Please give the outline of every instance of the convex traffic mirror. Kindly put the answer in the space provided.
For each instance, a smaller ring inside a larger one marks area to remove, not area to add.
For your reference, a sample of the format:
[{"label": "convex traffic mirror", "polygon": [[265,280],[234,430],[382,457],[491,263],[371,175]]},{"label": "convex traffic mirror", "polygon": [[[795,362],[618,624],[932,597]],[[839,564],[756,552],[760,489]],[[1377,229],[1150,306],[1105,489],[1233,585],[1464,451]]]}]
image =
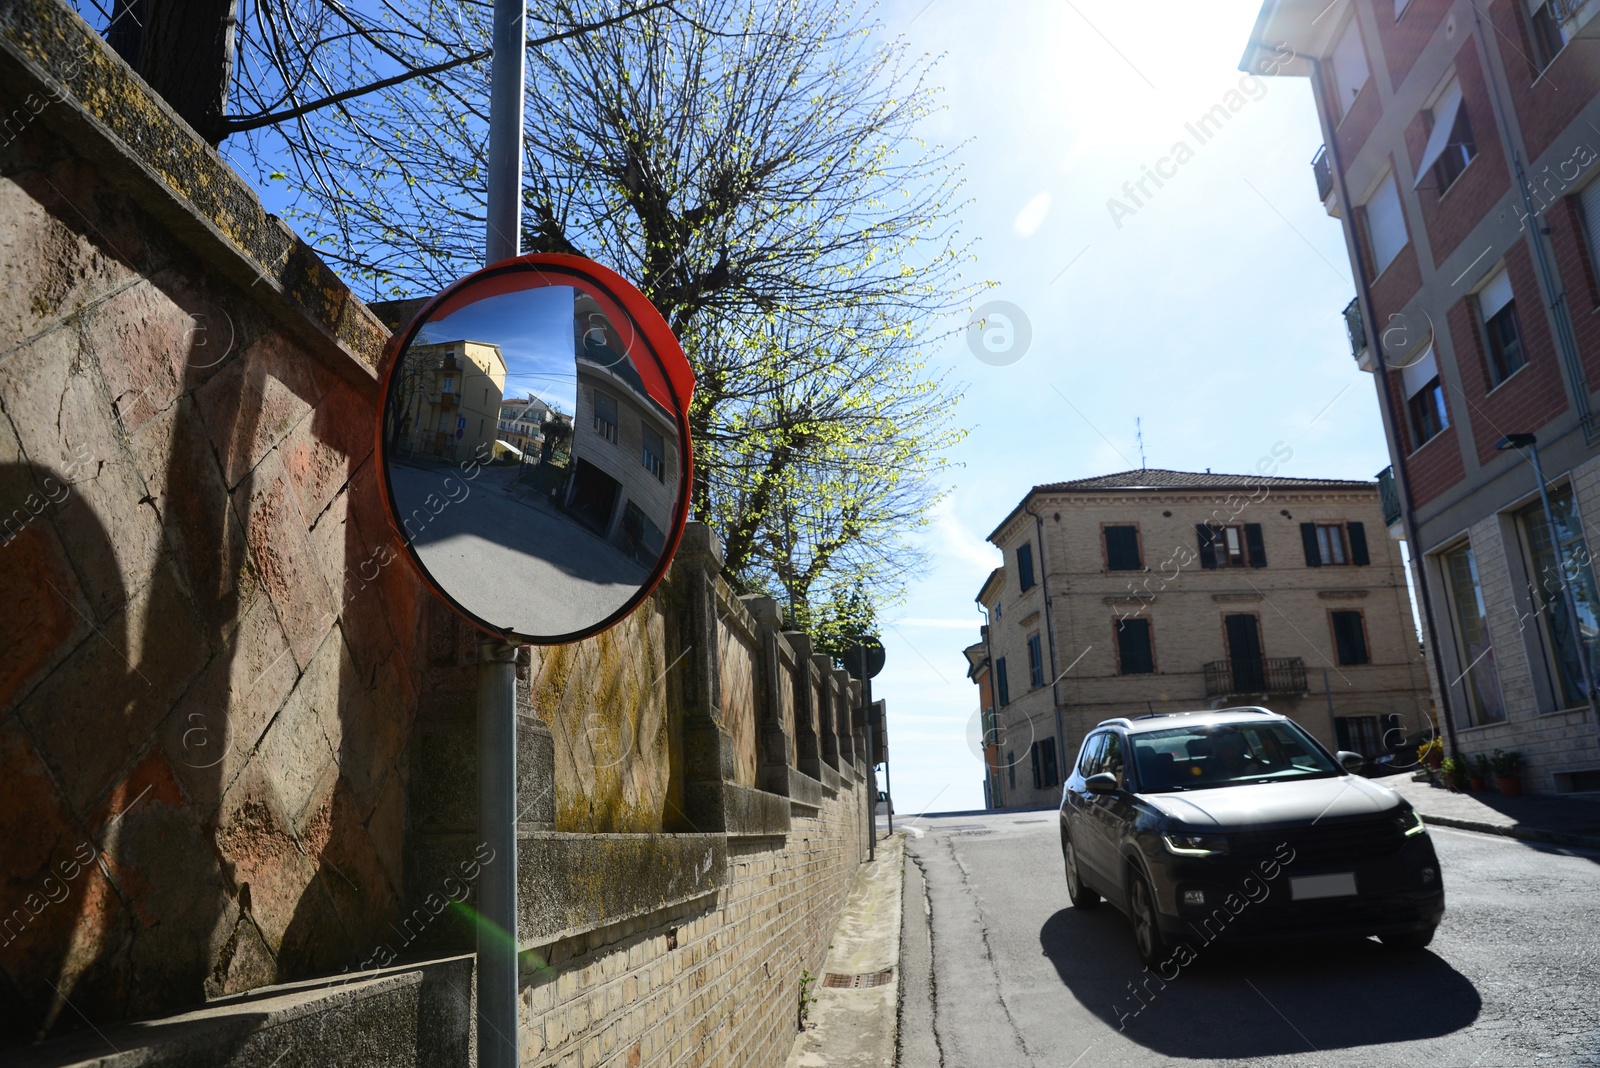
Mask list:
[{"label": "convex traffic mirror", "polygon": [[455,283],[430,302],[398,337],[385,374],[378,446],[386,505],[411,558],[434,591],[475,624],[515,642],[550,644],[578,640],[618,622],[651,592],[671,560],[687,515],[692,465],[687,415],[694,379],[683,350],[660,315],[636,288],[607,268],[578,257],[542,253],[496,264]]}]

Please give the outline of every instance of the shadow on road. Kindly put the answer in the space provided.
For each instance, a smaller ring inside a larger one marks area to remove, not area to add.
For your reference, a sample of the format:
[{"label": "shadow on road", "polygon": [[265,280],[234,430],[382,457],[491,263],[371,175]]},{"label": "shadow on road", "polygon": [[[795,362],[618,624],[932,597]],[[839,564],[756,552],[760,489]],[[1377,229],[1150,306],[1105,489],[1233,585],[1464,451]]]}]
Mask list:
[{"label": "shadow on road", "polygon": [[1479,1015],[1482,1000],[1470,981],[1432,952],[1394,953],[1371,939],[1240,948],[1192,943],[1197,959],[1168,980],[1144,969],[1136,954],[1128,921],[1115,909],[1104,905],[1092,912],[1066,908],[1052,915],[1039,932],[1041,947],[1072,994],[1093,1013],[1149,1049],[1170,1057],[1240,1059],[1411,1041],[1445,1035],[1470,1026]]}]

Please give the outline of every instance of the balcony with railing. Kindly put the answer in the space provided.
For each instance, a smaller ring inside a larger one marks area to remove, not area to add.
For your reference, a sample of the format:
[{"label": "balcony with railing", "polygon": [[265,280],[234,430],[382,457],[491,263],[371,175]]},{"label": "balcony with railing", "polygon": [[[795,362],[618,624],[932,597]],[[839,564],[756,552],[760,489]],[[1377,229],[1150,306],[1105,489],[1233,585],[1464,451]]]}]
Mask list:
[{"label": "balcony with railing", "polygon": [[435,390],[428,394],[429,402],[445,411],[453,410],[458,407],[459,399],[457,394],[450,390]]},{"label": "balcony with railing", "polygon": [[1207,663],[1204,667],[1207,697],[1221,697],[1245,695],[1278,695],[1303,694],[1307,691],[1306,672],[1303,657],[1283,658],[1230,659]]},{"label": "balcony with railing", "polygon": [[1343,310],[1343,315],[1352,356],[1362,370],[1373,371],[1372,361],[1369,356],[1364,324],[1358,298],[1351,300]]},{"label": "balcony with railing", "polygon": [[1318,150],[1311,161],[1319,197],[1329,215],[1335,217],[1339,216],[1337,199],[1334,193],[1334,186],[1330,160],[1325,146],[1319,146]]},{"label": "balcony with railing", "polygon": [[1378,473],[1377,479],[1385,524],[1392,527],[1402,519],[1402,507],[1394,478],[1392,465]]}]

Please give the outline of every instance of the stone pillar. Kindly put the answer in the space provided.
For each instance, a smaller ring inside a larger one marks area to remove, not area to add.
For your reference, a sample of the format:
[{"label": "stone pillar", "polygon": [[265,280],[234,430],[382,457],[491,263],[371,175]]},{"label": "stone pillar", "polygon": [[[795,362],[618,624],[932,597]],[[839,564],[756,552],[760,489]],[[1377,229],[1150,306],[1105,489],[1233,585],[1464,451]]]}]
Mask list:
[{"label": "stone pillar", "polygon": [[784,636],[795,653],[795,667],[791,682],[795,698],[795,738],[796,764],[799,770],[814,779],[821,780],[822,759],[819,732],[822,728],[821,710],[817,708],[813,646],[809,635],[798,631],[785,631]]},{"label": "stone pillar", "polygon": [[733,746],[721,720],[717,630],[716,583],[724,564],[720,540],[707,524],[688,522],[672,566],[673,580],[681,596],[680,639],[685,650],[680,663],[683,709],[684,794],[686,813],[693,830],[700,832],[726,832],[724,784],[735,779]]},{"label": "stone pillar", "polygon": [[832,673],[835,703],[834,707],[839,757],[842,771],[855,765],[855,752],[853,726],[852,698],[853,694],[852,681],[844,669],[834,669]]},{"label": "stone pillar", "polygon": [[779,647],[782,637],[782,613],[775,599],[757,595],[740,596],[741,603],[757,624],[757,636],[760,644],[759,673],[755,689],[760,788],[783,797],[790,794],[788,773],[793,764],[793,746],[784,726],[782,712],[782,687],[788,680]]},{"label": "stone pillar", "polygon": [[822,763],[836,771],[840,769],[840,757],[837,724],[837,702],[832,674],[835,669],[830,658],[819,654],[812,654],[811,661],[820,681],[818,713],[818,737]]}]

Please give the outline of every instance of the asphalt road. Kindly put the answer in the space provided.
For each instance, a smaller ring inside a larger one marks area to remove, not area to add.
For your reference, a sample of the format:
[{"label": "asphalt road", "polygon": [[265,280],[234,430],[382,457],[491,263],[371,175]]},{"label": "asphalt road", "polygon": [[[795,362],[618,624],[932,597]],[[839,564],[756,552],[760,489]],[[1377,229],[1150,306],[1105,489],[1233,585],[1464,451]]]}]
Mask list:
[{"label": "asphalt road", "polygon": [[428,572],[466,608],[495,625],[529,635],[562,635],[593,625],[619,609],[647,578],[649,572],[563,513],[509,492],[508,486],[516,471],[515,467],[485,467],[469,483],[452,465],[426,467],[398,464],[391,469],[391,482],[402,516],[414,518],[411,531],[417,552]]},{"label": "asphalt road", "polygon": [[[1084,913],[1067,901],[1056,815],[1039,812],[912,820],[907,855],[902,943],[899,1064],[908,1068],[1153,1066],[1200,1062],[1230,1065],[1425,1066],[1429,1068],[1512,1068],[1537,1065],[1600,1066],[1600,855],[1449,829],[1432,829],[1447,892],[1447,914],[1429,950],[1396,954],[1372,939],[1244,951],[1209,947],[1165,987],[1141,970],[1127,919],[1108,904]],[[1137,981],[1146,994],[1136,1002],[1128,985]]]}]

